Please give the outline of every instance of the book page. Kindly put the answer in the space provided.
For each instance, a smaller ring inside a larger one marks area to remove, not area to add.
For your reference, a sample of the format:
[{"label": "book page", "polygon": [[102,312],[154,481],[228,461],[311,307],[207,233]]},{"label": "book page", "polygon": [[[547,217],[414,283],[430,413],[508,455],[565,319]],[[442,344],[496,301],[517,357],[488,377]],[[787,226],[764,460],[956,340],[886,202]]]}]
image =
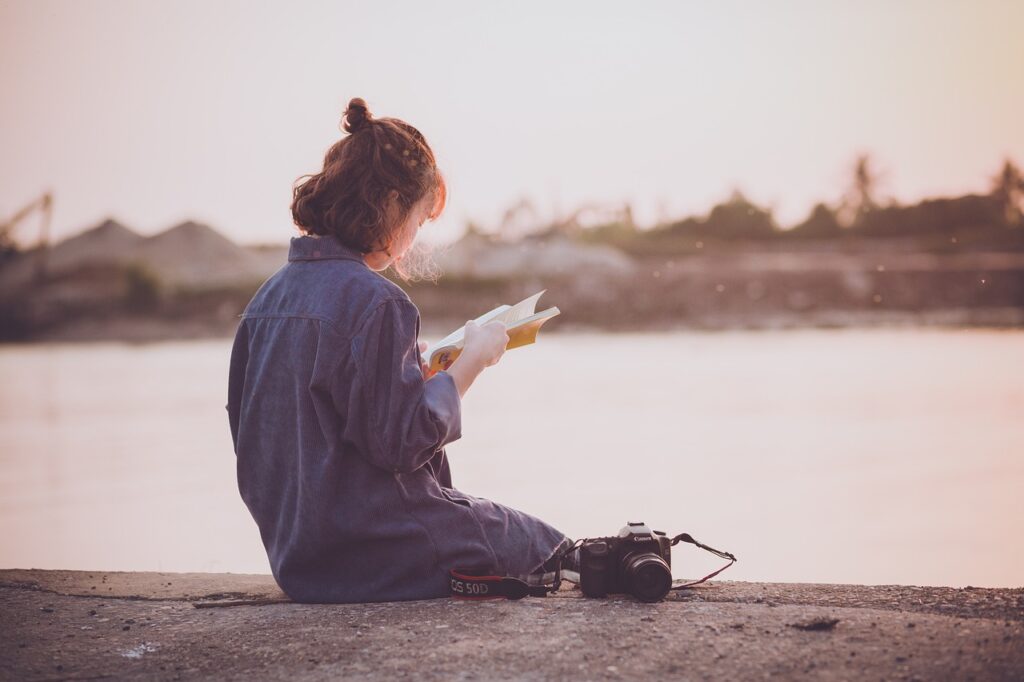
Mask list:
[{"label": "book page", "polygon": [[[514,307],[504,303],[473,320],[481,325],[492,320],[501,321],[507,328],[534,314],[537,302],[540,297],[547,290],[545,289],[517,303]],[[423,355],[423,361],[432,366],[435,364],[434,355],[440,350],[447,348],[454,348],[459,349],[463,346],[465,329],[463,325],[439,341],[429,346]]]},{"label": "book page", "polygon": [[504,311],[494,318],[504,323],[507,327],[511,327],[521,320],[526,318],[534,314],[537,302],[540,297],[546,290],[545,289],[527,298]]},{"label": "book page", "polygon": [[[511,349],[534,343],[540,328],[546,321],[559,314],[560,310],[556,307],[552,307],[543,311],[523,318],[507,328],[509,339],[506,349]],[[436,344],[424,358],[430,374],[447,369],[462,352],[461,338],[458,346],[450,343],[444,345]]]},{"label": "book page", "polygon": [[508,330],[509,340],[505,350],[516,348],[534,343],[541,326],[547,321],[560,313],[560,311],[557,307],[553,307],[519,321],[517,324]]},{"label": "book page", "polygon": [[[464,339],[465,326],[463,325],[427,348],[423,355],[424,361],[429,361],[429,358],[438,350],[445,347],[461,347]],[[484,324],[512,307],[504,303],[473,320],[479,324]]]},{"label": "book page", "polygon": [[[474,319],[475,322],[480,325],[484,324],[494,319],[498,319],[504,313],[513,307],[506,304],[504,304]],[[464,326],[459,328],[464,332]]]}]

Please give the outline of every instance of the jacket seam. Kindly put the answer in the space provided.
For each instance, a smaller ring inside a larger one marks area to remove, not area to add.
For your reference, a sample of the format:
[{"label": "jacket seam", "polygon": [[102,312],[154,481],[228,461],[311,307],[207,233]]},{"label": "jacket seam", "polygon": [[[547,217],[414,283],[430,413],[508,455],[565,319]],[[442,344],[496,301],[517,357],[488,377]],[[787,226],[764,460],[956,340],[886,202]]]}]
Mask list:
[{"label": "jacket seam", "polygon": [[335,319],[326,316],[300,312],[288,313],[273,313],[243,312],[239,317],[243,319],[300,319],[313,320],[325,323],[332,329],[340,334],[343,340],[350,341],[360,335],[372,316],[383,306],[392,301],[409,303],[406,299],[395,297],[390,297],[380,301],[369,310],[363,314],[357,323],[355,331],[346,334]]},{"label": "jacket seam", "polygon": [[240,319],[299,319],[322,322],[326,324],[333,329],[339,332],[343,331],[335,320],[325,316],[306,313],[253,313],[244,312],[240,315]]},{"label": "jacket seam", "polygon": [[356,262],[365,262],[361,259],[351,255],[346,255],[340,254],[336,255],[309,256],[304,255],[288,256],[288,262],[307,261],[305,262],[324,260],[350,260]]},{"label": "jacket seam", "polygon": [[388,297],[380,301],[370,309],[366,311],[356,324],[356,329],[349,338],[354,338],[360,335],[370,320],[382,307],[391,302],[402,302],[405,300],[397,297]]}]

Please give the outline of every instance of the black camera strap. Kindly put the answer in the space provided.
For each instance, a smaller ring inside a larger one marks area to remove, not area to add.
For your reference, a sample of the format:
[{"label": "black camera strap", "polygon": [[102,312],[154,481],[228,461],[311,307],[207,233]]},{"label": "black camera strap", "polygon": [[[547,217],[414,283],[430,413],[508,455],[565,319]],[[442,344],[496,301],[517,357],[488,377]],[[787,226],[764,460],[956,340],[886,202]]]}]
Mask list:
[{"label": "black camera strap", "polygon": [[730,560],[729,562],[715,571],[697,580],[687,582],[679,580],[674,580],[671,589],[674,590],[685,589],[704,582],[714,577],[732,565],[736,560],[735,556],[731,553],[718,550],[699,542],[687,533],[683,533],[676,536],[672,539],[671,544],[673,546],[680,542],[686,542],[692,544],[721,558]]},{"label": "black camera strap", "polygon": [[496,575],[492,569],[484,568],[458,568],[450,570],[450,594],[453,598],[469,600],[482,600],[503,598],[513,600],[517,600],[527,596],[546,596],[548,592],[556,591],[560,584],[560,574],[556,572],[518,577]]}]

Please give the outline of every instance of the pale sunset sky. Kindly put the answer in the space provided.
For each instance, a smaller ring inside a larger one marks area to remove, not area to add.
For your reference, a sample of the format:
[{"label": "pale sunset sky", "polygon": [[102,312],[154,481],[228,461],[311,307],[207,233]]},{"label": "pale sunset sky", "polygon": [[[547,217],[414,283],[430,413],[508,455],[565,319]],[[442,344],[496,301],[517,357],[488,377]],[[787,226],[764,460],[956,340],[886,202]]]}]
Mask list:
[{"label": "pale sunset sky", "polygon": [[[610,205],[631,201],[640,224],[706,211],[737,187],[756,202],[770,206],[783,226],[802,220],[814,202],[839,199],[857,153],[871,153],[882,173],[882,193],[908,203],[929,196],[984,190],[1006,156],[1024,162],[1024,1],[640,2],[424,2],[0,1],[0,221],[48,188],[55,193],[54,233],[61,238],[112,217],[147,235],[192,217],[243,243],[282,242],[295,233],[289,210],[292,182],[300,175],[319,170],[326,148],[340,137],[339,117],[350,97],[364,97],[375,115],[403,118],[425,133],[452,189],[447,214],[420,233],[430,241],[449,241],[460,235],[468,218],[495,228],[504,209],[522,197],[532,198],[546,218],[588,202]],[[21,226],[31,236],[34,219]]]}]

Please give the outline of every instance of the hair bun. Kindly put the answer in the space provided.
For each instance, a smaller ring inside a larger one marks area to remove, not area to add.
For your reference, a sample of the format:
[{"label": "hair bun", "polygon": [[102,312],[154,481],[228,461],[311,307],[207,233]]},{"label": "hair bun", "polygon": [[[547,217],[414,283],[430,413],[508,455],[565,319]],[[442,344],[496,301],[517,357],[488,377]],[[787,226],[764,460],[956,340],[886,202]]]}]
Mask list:
[{"label": "hair bun", "polygon": [[354,133],[366,126],[372,118],[372,114],[369,111],[366,102],[361,98],[352,98],[349,103],[343,115],[343,127],[346,132],[350,133]]}]

